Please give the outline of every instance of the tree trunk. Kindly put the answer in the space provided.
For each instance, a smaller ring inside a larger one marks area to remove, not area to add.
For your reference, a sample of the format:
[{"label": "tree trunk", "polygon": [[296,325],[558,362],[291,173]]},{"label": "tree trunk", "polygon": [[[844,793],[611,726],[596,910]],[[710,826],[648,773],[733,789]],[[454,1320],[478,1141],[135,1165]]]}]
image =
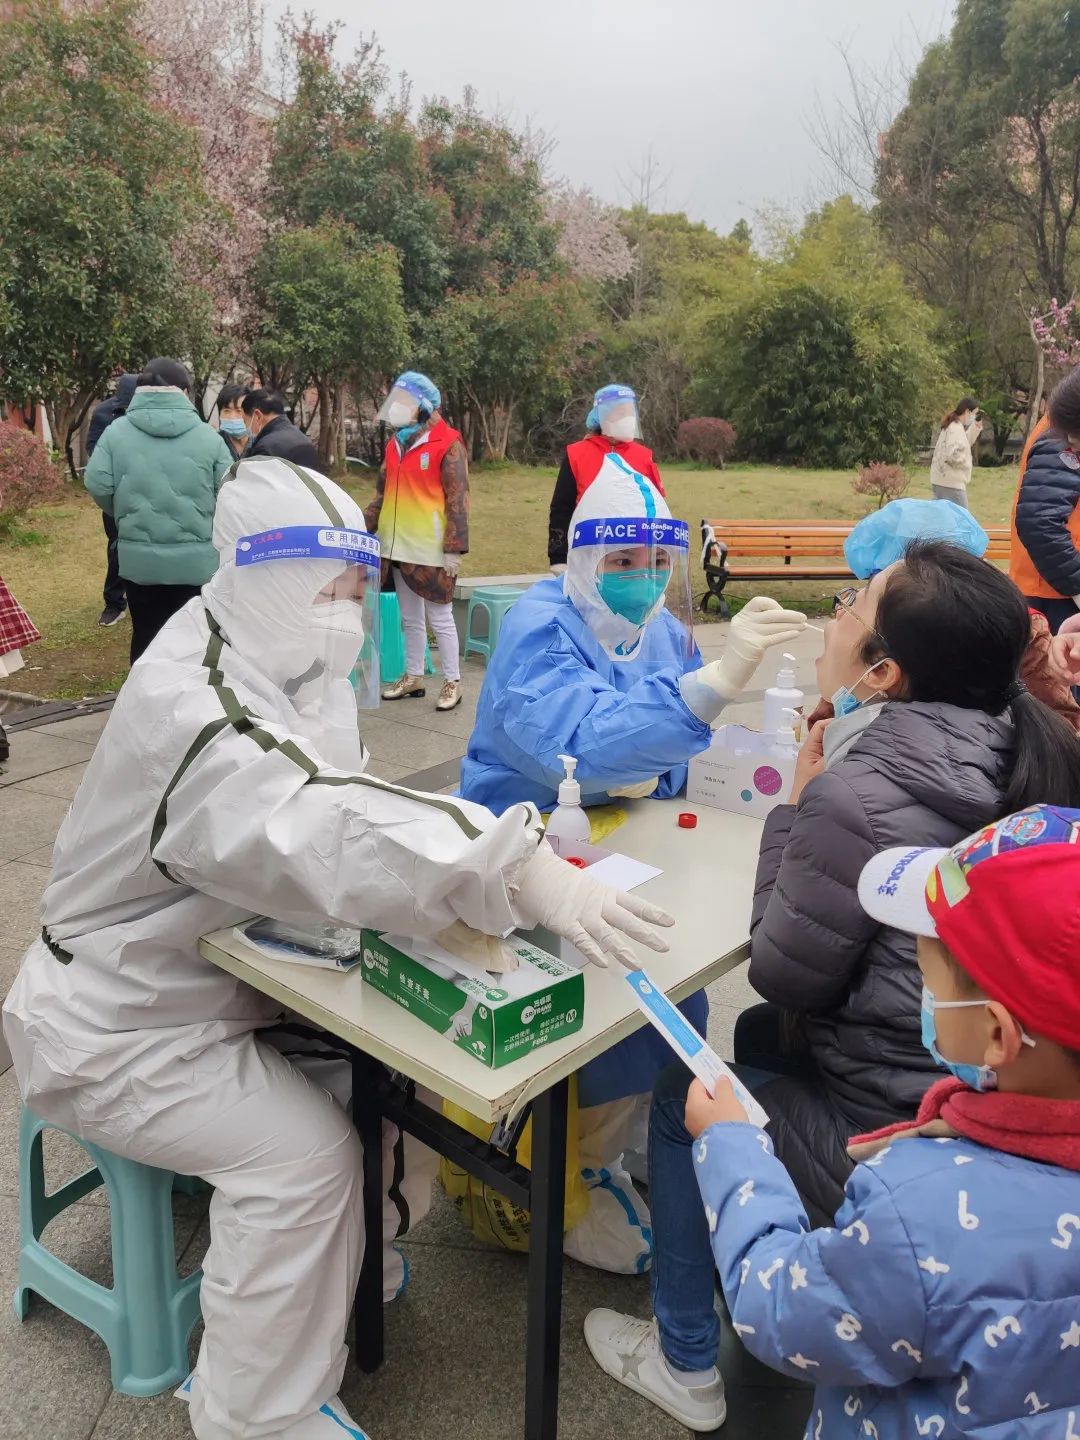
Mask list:
[{"label": "tree trunk", "polygon": [[333,452],[333,414],[332,399],[329,385],[320,379],[317,383],[319,423],[318,450],[320,460],[329,468]]},{"label": "tree trunk", "polygon": [[1034,427],[1038,423],[1040,406],[1045,386],[1045,354],[1035,335],[1033,319],[1029,318],[1029,327],[1035,351],[1034,379],[1030,394],[1030,400],[1025,435],[1029,435]]},{"label": "tree trunk", "polygon": [[94,398],[94,394],[83,391],[75,394],[63,393],[45,400],[44,407],[52,438],[52,447],[64,456],[72,479],[78,479],[78,468],[74,451],[74,440],[85,416]]},{"label": "tree trunk", "polygon": [[334,468],[342,469],[345,465],[345,387],[338,385],[334,391],[332,431],[332,459]]}]

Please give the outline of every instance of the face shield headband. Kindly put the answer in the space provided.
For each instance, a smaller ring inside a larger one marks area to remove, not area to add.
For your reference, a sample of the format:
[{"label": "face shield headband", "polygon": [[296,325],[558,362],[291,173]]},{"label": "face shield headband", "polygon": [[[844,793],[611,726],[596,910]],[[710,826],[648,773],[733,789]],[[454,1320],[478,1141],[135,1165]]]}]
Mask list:
[{"label": "face shield headband", "polygon": [[[637,652],[645,629],[667,603],[679,620],[689,623],[688,605],[683,603],[683,591],[688,591],[689,526],[683,521],[657,517],[604,517],[578,521],[571,536],[568,575],[571,593],[604,650],[614,660],[630,660]],[[622,570],[607,570],[603,560],[621,551],[641,551],[641,563]]]}]

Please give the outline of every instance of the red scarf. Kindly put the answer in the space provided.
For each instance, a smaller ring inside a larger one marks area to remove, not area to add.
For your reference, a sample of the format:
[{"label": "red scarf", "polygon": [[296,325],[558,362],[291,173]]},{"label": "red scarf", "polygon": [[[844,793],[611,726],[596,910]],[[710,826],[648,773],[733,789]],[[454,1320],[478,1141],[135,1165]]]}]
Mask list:
[{"label": "red scarf", "polygon": [[1080,1172],[1080,1100],[1053,1100],[1015,1093],[977,1092],[953,1077],[936,1082],[925,1095],[914,1122],[902,1122],[865,1135],[853,1137],[847,1148],[853,1160],[862,1161],[896,1138],[962,1136],[985,1147]]}]

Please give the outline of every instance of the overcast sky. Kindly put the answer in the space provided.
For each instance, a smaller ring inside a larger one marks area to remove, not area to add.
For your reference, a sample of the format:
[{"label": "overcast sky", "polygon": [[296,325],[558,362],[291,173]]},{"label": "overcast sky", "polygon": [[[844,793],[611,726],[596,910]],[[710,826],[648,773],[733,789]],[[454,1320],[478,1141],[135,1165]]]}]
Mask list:
[{"label": "overcast sky", "polygon": [[[344,20],[341,54],[351,50],[361,30],[375,30],[391,69],[409,72],[417,98],[438,93],[457,99],[466,85],[474,86],[484,109],[501,108],[519,125],[529,122],[556,141],[549,168],[615,203],[627,203],[627,188],[651,146],[659,177],[667,181],[658,209],[681,210],[724,231],[768,204],[798,210],[821,197],[822,165],[807,131],[818,99],[828,111],[850,95],[839,45],[870,70],[879,71],[897,50],[910,57],[949,26],[953,0],[539,0],[409,0],[405,4],[356,5],[345,0],[303,0],[320,20]],[[272,14],[285,8],[284,0],[271,0]]]}]

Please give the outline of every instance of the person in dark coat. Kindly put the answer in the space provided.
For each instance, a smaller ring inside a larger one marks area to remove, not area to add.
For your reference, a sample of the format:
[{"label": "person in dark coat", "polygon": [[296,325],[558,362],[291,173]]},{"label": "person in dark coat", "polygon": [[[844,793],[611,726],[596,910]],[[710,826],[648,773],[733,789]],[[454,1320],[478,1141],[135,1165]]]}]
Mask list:
[{"label": "person in dark coat", "polygon": [[1063,622],[1080,612],[1080,447],[1080,367],[1060,382],[1051,395],[1046,417],[1032,430],[1020,459],[1020,478],[1014,503],[1010,575],[1027,599],[1030,608],[1044,614],[1054,634]]},{"label": "person in dark coat", "polygon": [[[117,533],[114,517],[102,512],[103,525],[107,538],[107,572],[103,590],[103,609],[97,624],[107,628],[119,622],[127,610],[126,589],[118,570]],[[135,374],[124,373],[118,378],[114,394],[96,406],[92,414],[87,435],[87,454],[89,459],[106,428],[116,419],[124,414],[134,394],[138,378]]]},{"label": "person in dark coat", "polygon": [[318,454],[317,448],[304,432],[285,416],[285,403],[282,395],[267,389],[256,389],[248,393],[242,401],[242,408],[252,437],[245,452],[245,458],[257,458],[261,456],[274,456],[317,471],[324,474],[328,473]]},{"label": "person in dark coat", "polygon": [[[867,861],[889,846],[949,846],[1004,815],[1043,801],[1074,808],[1080,800],[1080,746],[1069,726],[1028,693],[1017,677],[1031,634],[1023,597],[1003,574],[959,546],[919,541],[862,589],[839,594],[817,672],[839,718],[816,725],[801,750],[789,804],[775,808],[764,825],[753,908],[750,981],[769,1006],[749,1011],[736,1030],[735,1057],[740,1076],[770,1115],[769,1135],[815,1226],[831,1224],[853,1165],[845,1147],[856,1133],[912,1119],[927,1088],[942,1076],[920,1041],[920,979],[913,936],[877,924],[860,907],[857,882]],[[653,1296],[660,1346],[669,1363],[715,1345],[710,1234],[693,1175],[692,1141],[683,1121],[690,1071],[678,1066],[663,1073],[654,1096],[650,1133],[650,1204],[654,1242]]]}]

